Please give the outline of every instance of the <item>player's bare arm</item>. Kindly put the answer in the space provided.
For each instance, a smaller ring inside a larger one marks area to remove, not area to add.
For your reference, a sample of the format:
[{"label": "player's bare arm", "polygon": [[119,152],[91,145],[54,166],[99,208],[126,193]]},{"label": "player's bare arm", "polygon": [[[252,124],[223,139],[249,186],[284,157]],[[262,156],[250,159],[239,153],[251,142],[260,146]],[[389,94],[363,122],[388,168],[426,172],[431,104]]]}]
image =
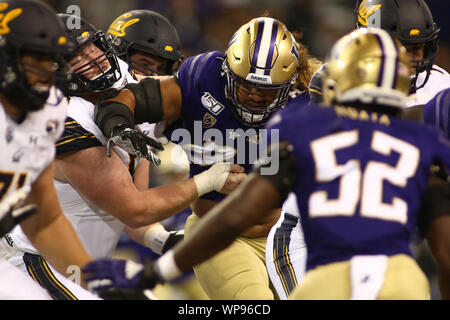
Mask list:
[{"label": "player's bare arm", "polygon": [[[37,205],[38,209],[37,213],[22,222],[21,226],[24,232],[33,244],[47,261],[51,263],[61,274],[66,274],[67,267],[73,265],[82,267],[93,259],[90,256],[86,251],[79,240],[72,226],[63,213],[59,205],[58,199],[54,188],[53,177],[53,169],[54,165],[52,162],[42,173],[32,186],[32,189],[28,201]],[[71,254],[67,254],[70,250]]]},{"label": "player's bare arm", "polygon": [[196,264],[209,258],[232,243],[232,241],[244,231],[271,214],[271,210],[277,207],[280,201],[280,196],[278,191],[271,182],[265,178],[252,173],[237,189],[224,200],[213,208],[207,215],[200,220],[199,224],[194,233],[187,240],[174,247],[175,262],[181,271],[186,271]]},{"label": "player's bare arm", "polygon": [[[448,183],[441,179],[431,175],[429,183],[429,191],[425,197],[430,196],[428,203],[432,204],[433,211],[438,216],[430,222],[425,234],[431,252],[435,258],[441,294],[442,299],[450,300],[450,235],[448,231],[450,228],[450,187]],[[427,212],[431,211],[430,207],[426,207]]]},{"label": "player's bare arm", "polygon": [[162,79],[155,79],[151,77],[143,78],[138,84],[130,84],[118,92],[114,92],[110,95],[106,96],[97,103],[96,122],[106,137],[110,137],[113,129],[119,125],[124,125],[127,127],[133,127],[135,123],[149,122],[152,123],[164,120],[170,123],[179,118],[181,113],[181,105],[182,101],[180,88],[174,77],[166,77]]},{"label": "player's bare arm", "polygon": [[201,194],[211,191],[212,183],[222,174],[228,175],[223,185],[226,189],[228,183],[234,183],[235,179],[234,175],[243,175],[243,168],[237,165],[230,165],[230,172],[217,172],[210,176],[210,172],[202,175],[203,179],[194,178],[168,185],[139,191],[136,187],[130,174],[118,156],[114,152],[110,158],[106,157],[105,147],[94,147],[57,157],[57,179],[70,182],[74,186],[91,201],[96,204],[99,208],[108,212],[126,224],[131,227],[140,227],[160,221],[180,211],[186,207]]}]

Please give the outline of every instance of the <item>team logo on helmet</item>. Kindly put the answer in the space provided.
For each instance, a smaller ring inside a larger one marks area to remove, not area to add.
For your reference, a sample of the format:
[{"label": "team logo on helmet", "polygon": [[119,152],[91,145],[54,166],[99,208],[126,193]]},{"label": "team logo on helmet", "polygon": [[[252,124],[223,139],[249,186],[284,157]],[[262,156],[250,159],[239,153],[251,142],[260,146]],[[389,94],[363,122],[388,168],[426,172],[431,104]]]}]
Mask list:
[{"label": "team logo on helmet", "polygon": [[411,29],[409,34],[411,35],[409,36],[419,36],[420,34],[420,30],[416,29]]},{"label": "team logo on helmet", "polygon": [[[7,14],[0,13],[0,34],[5,35],[3,34],[8,34],[11,30],[7,24],[16,18],[21,14],[23,10],[21,8],[17,8],[5,13]],[[0,3],[0,11],[5,11],[8,7],[8,3]]]},{"label": "team logo on helmet", "polygon": [[123,19],[125,19],[129,18],[132,14],[128,13],[118,17],[111,25],[107,33],[111,34],[115,36],[122,37],[126,35],[126,34],[125,30],[130,26],[140,21],[140,19],[139,18],[135,18],[127,21]]},{"label": "team logo on helmet", "polygon": [[363,0],[360,5],[358,11],[358,21],[362,26],[367,27],[368,23],[368,19],[383,6],[381,4],[377,4],[369,7],[366,3],[366,0]]}]

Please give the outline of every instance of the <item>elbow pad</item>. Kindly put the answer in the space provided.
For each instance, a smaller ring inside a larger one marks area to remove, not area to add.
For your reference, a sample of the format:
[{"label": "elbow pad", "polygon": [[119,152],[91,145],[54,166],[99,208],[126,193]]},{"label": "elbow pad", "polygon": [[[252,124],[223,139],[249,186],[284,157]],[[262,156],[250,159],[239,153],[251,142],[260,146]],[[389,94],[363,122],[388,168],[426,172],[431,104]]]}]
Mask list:
[{"label": "elbow pad", "polygon": [[144,122],[155,123],[163,120],[162,101],[160,87],[160,80],[149,77],[143,78],[140,82],[128,84],[124,87],[128,89],[134,94],[135,100],[135,118],[136,123],[142,123]]},{"label": "elbow pad", "polygon": [[134,114],[126,105],[119,102],[105,101],[107,99],[114,97],[119,94],[120,90],[111,88],[104,91],[95,106],[94,116],[94,120],[97,125],[105,136],[110,138],[114,128],[120,125],[123,125],[130,128],[134,128],[135,123],[134,118]]},{"label": "elbow pad", "polygon": [[[265,178],[272,183],[275,188],[279,191],[281,199],[280,207],[291,191],[293,187],[296,177],[297,166],[295,158],[293,154],[293,147],[288,141],[282,141],[279,143],[272,144],[268,149],[268,155],[256,163],[252,171]],[[269,168],[275,165],[274,161],[278,161],[278,171],[272,175],[265,174],[264,168]],[[278,158],[274,157],[278,152]]]}]

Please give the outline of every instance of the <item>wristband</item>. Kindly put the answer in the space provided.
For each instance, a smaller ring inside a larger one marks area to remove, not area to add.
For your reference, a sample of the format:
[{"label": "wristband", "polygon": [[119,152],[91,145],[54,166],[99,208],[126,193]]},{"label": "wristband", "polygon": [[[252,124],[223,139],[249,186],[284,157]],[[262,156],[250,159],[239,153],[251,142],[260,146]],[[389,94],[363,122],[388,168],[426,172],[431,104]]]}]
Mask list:
[{"label": "wristband", "polygon": [[174,258],[174,254],[173,250],[169,250],[162,256],[157,260],[155,264],[156,270],[159,276],[165,281],[170,281],[182,275],[183,273],[177,266]]},{"label": "wristband", "polygon": [[170,232],[166,231],[162,225],[158,224],[149,228],[144,234],[144,245],[149,248],[154,252],[161,255],[163,247],[170,235]]}]

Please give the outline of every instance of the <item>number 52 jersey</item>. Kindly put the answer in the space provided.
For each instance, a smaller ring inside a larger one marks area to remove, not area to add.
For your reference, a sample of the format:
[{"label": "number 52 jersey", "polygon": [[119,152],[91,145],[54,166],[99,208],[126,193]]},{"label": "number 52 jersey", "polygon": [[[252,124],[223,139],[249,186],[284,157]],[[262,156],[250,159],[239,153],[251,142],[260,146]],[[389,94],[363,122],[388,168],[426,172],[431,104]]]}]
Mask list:
[{"label": "number 52 jersey", "polygon": [[288,141],[292,146],[297,165],[296,179],[292,191],[296,194],[301,216],[301,221],[308,250],[307,265],[308,270],[320,265],[347,260],[354,255],[373,255],[377,254],[390,255],[403,253],[410,255],[410,242],[416,231],[422,196],[426,188],[431,165],[438,162],[450,168],[450,142],[435,129],[418,123],[402,120],[383,114],[346,107],[319,107],[313,105],[299,108],[298,104],[292,103],[271,118],[268,124],[268,129],[278,129],[280,141]]}]

